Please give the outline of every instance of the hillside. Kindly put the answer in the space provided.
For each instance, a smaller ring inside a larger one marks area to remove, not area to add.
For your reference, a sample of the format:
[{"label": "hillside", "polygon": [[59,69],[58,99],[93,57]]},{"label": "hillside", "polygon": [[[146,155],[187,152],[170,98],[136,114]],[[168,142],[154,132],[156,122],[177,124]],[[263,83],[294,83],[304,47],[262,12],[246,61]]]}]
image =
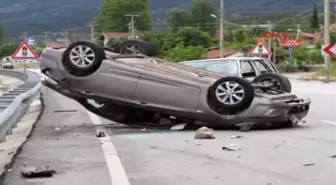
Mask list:
[{"label": "hillside", "polygon": [[[83,26],[90,22],[94,16],[98,15],[98,9],[102,0],[59,0],[55,1],[49,0],[1,0],[0,7],[0,18],[4,23],[6,27],[6,37],[11,38],[19,35],[25,31],[31,34],[39,34],[45,31],[59,31],[62,29]],[[297,11],[311,9],[313,2],[319,2],[320,5],[322,0],[254,0],[252,5],[250,0],[225,0],[226,13],[232,14],[247,13],[253,12],[261,15],[264,12],[274,12],[293,11],[293,10]],[[167,9],[175,7],[178,8],[187,8],[190,4],[191,0],[149,0],[149,4],[152,14],[156,20],[163,20]],[[219,7],[219,0],[211,0],[217,7]]]}]

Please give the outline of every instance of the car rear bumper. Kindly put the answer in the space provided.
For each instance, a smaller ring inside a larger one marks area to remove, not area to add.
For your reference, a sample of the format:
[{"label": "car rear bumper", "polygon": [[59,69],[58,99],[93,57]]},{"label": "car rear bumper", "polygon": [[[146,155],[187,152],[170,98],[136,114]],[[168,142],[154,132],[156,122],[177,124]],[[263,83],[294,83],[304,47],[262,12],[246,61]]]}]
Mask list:
[{"label": "car rear bumper", "polygon": [[259,125],[264,125],[262,124],[271,125],[277,125],[286,124],[291,121],[293,124],[297,124],[301,120],[308,114],[310,107],[311,102],[309,98],[297,98],[291,101],[294,102],[273,102],[271,101],[267,104],[255,104],[250,107],[245,113],[236,115],[229,116],[225,115],[218,115],[218,119],[214,123],[219,126],[224,124],[226,125],[235,126],[248,122],[252,124]]}]

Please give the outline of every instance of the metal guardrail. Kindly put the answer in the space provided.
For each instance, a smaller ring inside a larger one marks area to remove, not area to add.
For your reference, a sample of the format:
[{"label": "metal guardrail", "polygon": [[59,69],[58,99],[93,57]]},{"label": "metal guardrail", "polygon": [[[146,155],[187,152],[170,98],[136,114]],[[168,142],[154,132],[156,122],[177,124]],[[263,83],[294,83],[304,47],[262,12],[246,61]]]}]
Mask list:
[{"label": "metal guardrail", "polygon": [[24,72],[19,70],[0,70],[0,75],[8,76],[22,80],[25,83],[18,87],[0,96],[0,142],[5,141],[6,135],[10,133],[17,123],[20,120],[27,110],[31,101],[35,99],[39,94],[42,87],[39,74],[35,72],[29,71]]}]

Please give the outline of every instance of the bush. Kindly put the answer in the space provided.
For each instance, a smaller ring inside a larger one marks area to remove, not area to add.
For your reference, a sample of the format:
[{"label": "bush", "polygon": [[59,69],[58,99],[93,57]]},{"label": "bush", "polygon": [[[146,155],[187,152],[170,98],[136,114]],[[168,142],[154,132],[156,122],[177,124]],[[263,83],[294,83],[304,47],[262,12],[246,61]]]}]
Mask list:
[{"label": "bush", "polygon": [[204,54],[205,50],[203,47],[199,46],[189,46],[185,47],[181,45],[178,45],[178,46],[172,49],[168,54],[167,58],[170,60],[178,62],[181,61],[193,60],[202,59]]}]

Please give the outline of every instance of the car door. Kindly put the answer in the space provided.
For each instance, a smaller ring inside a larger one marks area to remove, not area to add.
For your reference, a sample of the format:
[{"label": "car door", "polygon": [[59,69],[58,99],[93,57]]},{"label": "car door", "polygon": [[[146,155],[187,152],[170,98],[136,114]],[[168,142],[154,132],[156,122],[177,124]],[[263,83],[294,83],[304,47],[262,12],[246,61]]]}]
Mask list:
[{"label": "car door", "polygon": [[143,71],[136,89],[134,96],[134,102],[143,106],[155,108],[159,108],[168,110],[172,110],[189,112],[193,112],[197,110],[200,91],[198,83],[191,82],[180,77],[169,74],[165,74],[161,72]]},{"label": "car door", "polygon": [[107,98],[111,100],[116,100],[126,102],[132,102],[135,90],[139,81],[140,75],[137,71],[135,71],[131,65],[124,64],[122,63],[110,62],[108,63],[104,63],[101,69],[95,73],[87,77],[74,80],[72,80],[71,84],[74,89],[82,90],[84,94],[85,93],[89,95],[94,95]]}]

